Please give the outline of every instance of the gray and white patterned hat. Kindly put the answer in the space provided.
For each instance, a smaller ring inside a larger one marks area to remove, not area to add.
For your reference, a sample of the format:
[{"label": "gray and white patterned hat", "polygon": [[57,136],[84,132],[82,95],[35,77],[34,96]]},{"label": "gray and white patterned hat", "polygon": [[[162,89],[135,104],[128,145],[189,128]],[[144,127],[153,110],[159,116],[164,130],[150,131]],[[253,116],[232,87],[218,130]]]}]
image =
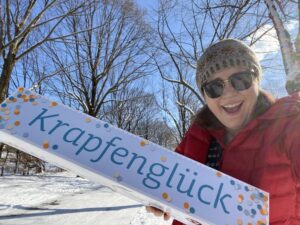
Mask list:
[{"label": "gray and white patterned hat", "polygon": [[205,81],[213,74],[218,71],[225,68],[239,66],[243,66],[250,69],[248,70],[253,70],[257,73],[258,79],[260,79],[261,73],[261,67],[258,59],[254,51],[248,46],[241,41],[234,39],[226,39],[218,42],[208,47],[204,53],[197,62],[196,80],[198,87],[200,90]]}]

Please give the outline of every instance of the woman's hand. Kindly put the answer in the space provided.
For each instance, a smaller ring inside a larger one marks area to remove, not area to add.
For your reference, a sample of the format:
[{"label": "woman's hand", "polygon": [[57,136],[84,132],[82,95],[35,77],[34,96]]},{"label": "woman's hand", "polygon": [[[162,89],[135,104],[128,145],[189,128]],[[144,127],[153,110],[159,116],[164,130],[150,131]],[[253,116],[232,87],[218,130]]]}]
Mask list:
[{"label": "woman's hand", "polygon": [[146,210],[148,213],[152,213],[156,216],[159,217],[163,216],[164,220],[166,220],[166,221],[170,219],[170,214],[168,212],[164,212],[161,210],[151,206],[146,206]]}]

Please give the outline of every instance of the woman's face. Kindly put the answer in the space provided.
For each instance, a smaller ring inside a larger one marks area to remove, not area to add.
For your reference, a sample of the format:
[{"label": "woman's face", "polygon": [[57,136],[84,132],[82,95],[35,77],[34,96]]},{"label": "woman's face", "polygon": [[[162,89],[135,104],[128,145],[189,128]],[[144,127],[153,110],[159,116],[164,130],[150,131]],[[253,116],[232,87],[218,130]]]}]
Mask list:
[{"label": "woman's face", "polygon": [[[233,88],[229,82],[226,82],[224,88],[223,93],[220,97],[216,98],[211,98],[204,94],[206,102],[210,110],[227,129],[228,130],[237,132],[241,129],[251,120],[251,116],[253,111],[256,104],[257,99],[259,91],[259,84],[258,80],[254,77],[253,82],[250,88],[242,91],[238,91]],[[222,80],[227,80],[231,75],[236,73],[241,72],[247,71],[247,69],[240,67],[234,67],[230,68],[227,68],[220,71],[216,72],[213,76],[209,77],[208,82],[218,78]]]}]

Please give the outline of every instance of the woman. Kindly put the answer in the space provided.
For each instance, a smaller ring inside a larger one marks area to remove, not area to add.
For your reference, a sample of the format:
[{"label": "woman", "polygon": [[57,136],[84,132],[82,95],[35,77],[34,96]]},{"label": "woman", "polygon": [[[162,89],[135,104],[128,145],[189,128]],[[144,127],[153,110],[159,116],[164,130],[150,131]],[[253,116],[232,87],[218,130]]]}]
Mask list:
[{"label": "woman", "polygon": [[[300,97],[298,93],[275,101],[273,97],[260,89],[259,82],[262,74],[260,64],[254,52],[246,45],[240,41],[232,39],[228,39],[219,42],[209,47],[201,57],[198,63],[196,78],[197,84],[204,97],[206,104],[197,115],[194,122],[177,148],[177,152],[221,171],[270,193],[270,225],[295,225],[300,224]],[[170,216],[152,207],[146,207],[148,212],[151,212],[158,216],[163,215],[167,220]],[[181,225],[179,221],[174,221],[172,225]]]}]

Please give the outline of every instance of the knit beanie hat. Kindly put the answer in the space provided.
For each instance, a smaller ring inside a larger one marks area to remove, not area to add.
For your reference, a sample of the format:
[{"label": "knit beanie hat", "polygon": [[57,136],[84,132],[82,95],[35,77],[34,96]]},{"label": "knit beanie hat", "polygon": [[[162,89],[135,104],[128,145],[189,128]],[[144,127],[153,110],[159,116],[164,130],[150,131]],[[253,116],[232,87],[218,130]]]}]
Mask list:
[{"label": "knit beanie hat", "polygon": [[242,42],[238,40],[234,39],[225,39],[227,40],[222,40],[208,47],[204,53],[197,62],[196,82],[200,91],[203,84],[211,75],[220,70],[225,68],[239,66],[243,66],[249,69],[254,71],[257,75],[258,79],[260,79],[261,73],[261,67],[258,59],[254,51],[248,46]]}]

